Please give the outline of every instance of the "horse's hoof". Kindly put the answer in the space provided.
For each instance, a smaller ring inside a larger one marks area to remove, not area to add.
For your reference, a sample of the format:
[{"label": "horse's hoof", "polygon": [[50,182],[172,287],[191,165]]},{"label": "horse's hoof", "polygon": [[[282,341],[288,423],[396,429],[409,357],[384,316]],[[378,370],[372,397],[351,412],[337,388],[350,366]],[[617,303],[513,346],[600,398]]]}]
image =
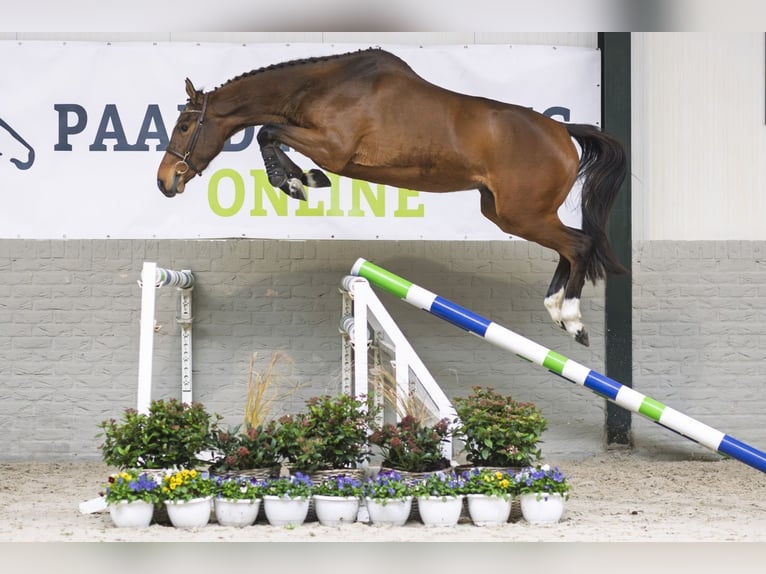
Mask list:
[{"label": "horse's hoof", "polygon": [[313,187],[318,188],[331,186],[331,181],[325,173],[317,169],[311,169],[304,173],[301,177],[302,182],[309,187]]},{"label": "horse's hoof", "polygon": [[589,336],[587,331],[583,328],[575,334],[575,341],[587,347],[589,346]]},{"label": "horse's hoof", "polygon": [[306,197],[304,188],[302,183],[299,179],[295,178],[291,178],[286,182],[288,183],[279,189],[281,189],[290,196],[294,198],[302,201],[306,201],[307,197]]}]

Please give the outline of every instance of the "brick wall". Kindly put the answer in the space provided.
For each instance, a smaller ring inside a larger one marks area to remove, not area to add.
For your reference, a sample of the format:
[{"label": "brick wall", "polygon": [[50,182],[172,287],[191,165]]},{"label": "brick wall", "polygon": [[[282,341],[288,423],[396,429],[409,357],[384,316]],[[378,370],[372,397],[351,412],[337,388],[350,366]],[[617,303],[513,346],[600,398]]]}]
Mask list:
[{"label": "brick wall", "polygon": [[[193,296],[194,397],[233,425],[241,421],[250,353],[257,352],[261,367],[277,351],[284,351],[294,363],[281,379],[284,386],[302,385],[298,392],[281,406],[283,412],[297,412],[309,395],[338,391],[340,383],[339,282],[358,257],[364,257],[597,370],[603,371],[603,288],[586,285],[582,315],[591,332],[591,348],[582,348],[551,324],[541,302],[556,261],[554,253],[526,242],[302,242],[249,240],[197,241],[124,240],[66,241],[0,240],[0,460],[65,460],[98,458],[97,423],[136,403],[140,290],[136,283],[145,259],[174,269],[191,268],[198,277]],[[759,393],[766,336],[766,295],[759,261],[766,242],[650,242],[634,246],[634,388],[753,445],[766,445],[765,408]],[[520,400],[535,401],[550,421],[542,452],[549,458],[578,458],[603,450],[604,400],[382,293],[382,300],[449,396],[468,393],[472,384],[489,385]],[[177,293],[165,287],[157,292],[157,301],[153,398],[180,396],[180,339],[175,321]],[[635,446],[659,456],[708,456],[709,451],[634,415]]]}]

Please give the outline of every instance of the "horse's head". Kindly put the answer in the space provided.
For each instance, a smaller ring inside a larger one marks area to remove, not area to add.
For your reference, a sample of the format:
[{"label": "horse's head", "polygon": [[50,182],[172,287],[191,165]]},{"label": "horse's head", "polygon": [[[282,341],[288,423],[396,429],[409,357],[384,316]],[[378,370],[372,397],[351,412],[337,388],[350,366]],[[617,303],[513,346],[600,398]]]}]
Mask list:
[{"label": "horse's head", "polygon": [[180,114],[159,167],[157,177],[158,188],[169,198],[184,191],[185,184],[196,175],[200,175],[210,162],[222,149],[223,141],[217,142],[218,138],[209,133],[203,133],[209,118],[205,115],[208,111],[208,94],[196,90],[190,80],[186,78],[186,88],[188,99],[187,104]]}]

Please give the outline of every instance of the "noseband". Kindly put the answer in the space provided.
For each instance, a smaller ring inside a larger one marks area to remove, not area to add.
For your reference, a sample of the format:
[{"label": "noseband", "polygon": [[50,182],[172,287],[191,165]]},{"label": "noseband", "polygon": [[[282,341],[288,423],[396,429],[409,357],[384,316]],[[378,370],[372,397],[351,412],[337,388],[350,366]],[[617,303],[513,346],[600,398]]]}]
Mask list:
[{"label": "noseband", "polygon": [[176,175],[184,175],[190,168],[196,175],[201,175],[201,170],[197,169],[190,159],[190,157],[199,138],[203,124],[209,95],[205,93],[201,110],[183,110],[186,112],[199,114],[197,122],[188,147],[186,152],[183,154],[169,147],[166,148],[166,152],[181,159],[176,163],[175,168]]}]

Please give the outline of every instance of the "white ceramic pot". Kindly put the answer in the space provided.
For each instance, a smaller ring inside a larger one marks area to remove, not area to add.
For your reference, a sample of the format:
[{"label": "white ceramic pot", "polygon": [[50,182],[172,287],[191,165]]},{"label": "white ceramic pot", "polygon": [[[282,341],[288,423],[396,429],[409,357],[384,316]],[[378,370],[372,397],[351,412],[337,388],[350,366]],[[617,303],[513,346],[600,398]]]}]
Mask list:
[{"label": "white ceramic pot", "polygon": [[356,521],[359,509],[359,499],[356,497],[345,497],[322,495],[313,495],[313,497],[317,518],[322,525],[329,526],[339,526],[352,523]]},{"label": "white ceramic pot", "polygon": [[276,526],[298,526],[304,523],[309,509],[310,497],[293,498],[270,495],[263,496],[264,511],[269,524]]},{"label": "white ceramic pot", "polygon": [[212,496],[202,498],[198,498],[187,501],[164,501],[171,524],[178,528],[196,528],[205,526],[209,521],[211,513],[211,502]]},{"label": "white ceramic pot", "polygon": [[377,499],[365,498],[371,524],[378,525],[403,526],[408,520],[412,505],[412,497],[410,496],[403,499]]},{"label": "white ceramic pot", "polygon": [[122,501],[114,503],[110,503],[108,507],[113,524],[117,527],[124,528],[142,528],[150,526],[154,511],[154,504],[147,502],[138,500],[136,501]]},{"label": "white ceramic pot", "polygon": [[459,520],[463,504],[463,496],[429,496],[429,497],[418,497],[418,509],[421,520],[425,526],[448,527],[455,526]]},{"label": "white ceramic pot", "polygon": [[468,494],[467,497],[469,514],[474,525],[479,526],[488,526],[501,525],[507,523],[510,516],[512,501],[512,497],[492,496],[481,494]]},{"label": "white ceramic pot", "polygon": [[539,501],[536,493],[520,495],[521,510],[524,518],[529,524],[540,524],[555,523],[559,522],[564,510],[564,497],[560,494],[556,493],[552,494],[541,494]]},{"label": "white ceramic pot", "polygon": [[239,527],[249,526],[253,525],[257,517],[260,506],[260,499],[250,500],[215,498],[214,501],[215,514],[218,524],[222,526]]}]

